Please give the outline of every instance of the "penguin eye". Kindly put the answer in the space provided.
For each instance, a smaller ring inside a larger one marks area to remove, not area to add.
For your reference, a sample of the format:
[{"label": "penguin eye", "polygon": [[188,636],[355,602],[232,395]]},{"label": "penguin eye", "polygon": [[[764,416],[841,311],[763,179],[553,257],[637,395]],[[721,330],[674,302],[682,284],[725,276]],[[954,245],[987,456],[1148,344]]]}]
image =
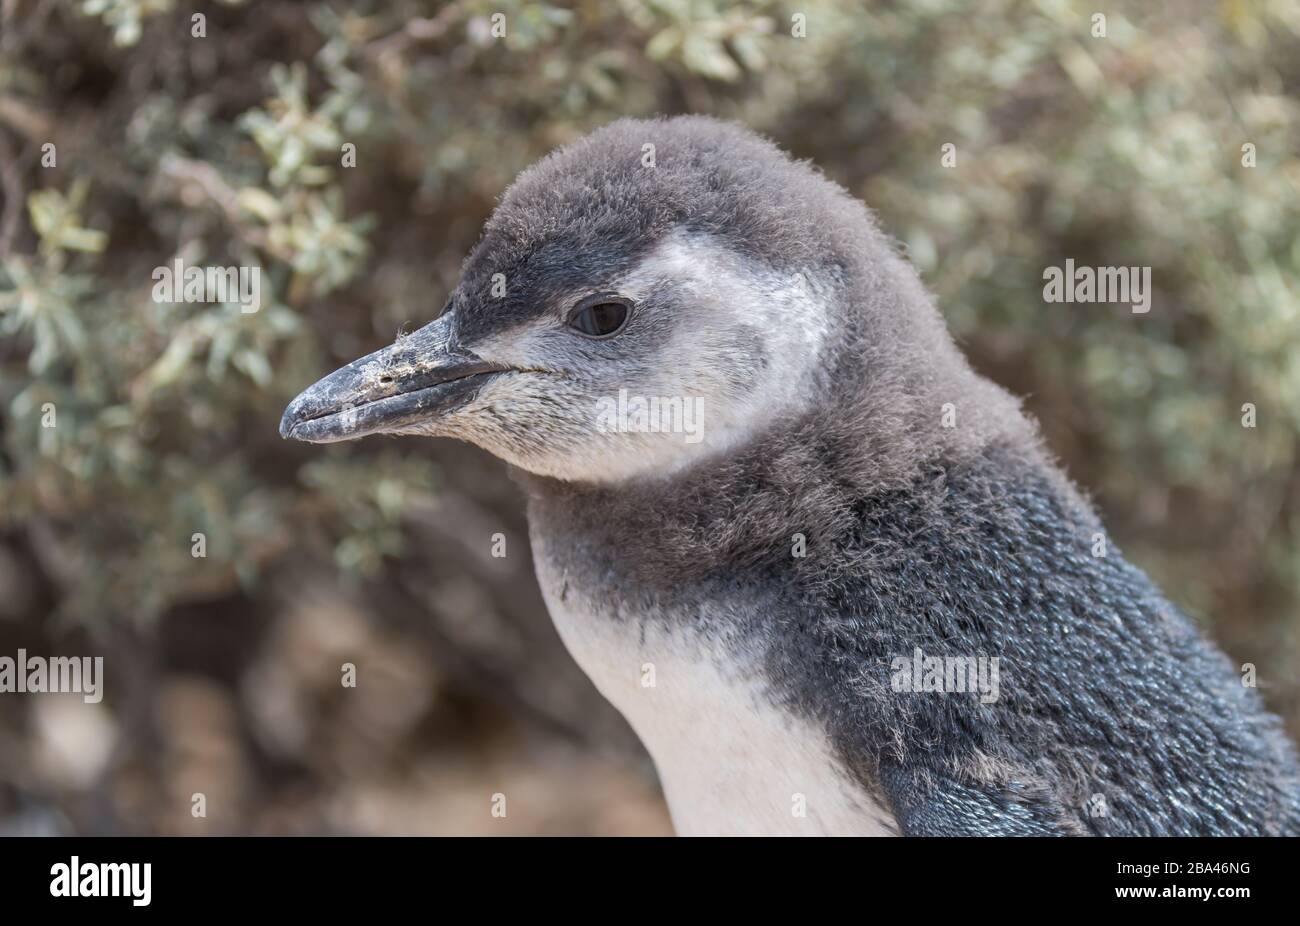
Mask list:
[{"label": "penguin eye", "polygon": [[589,337],[596,338],[610,337],[623,329],[630,314],[632,301],[613,293],[600,293],[585,298],[579,302],[569,316],[567,324],[572,328]]}]

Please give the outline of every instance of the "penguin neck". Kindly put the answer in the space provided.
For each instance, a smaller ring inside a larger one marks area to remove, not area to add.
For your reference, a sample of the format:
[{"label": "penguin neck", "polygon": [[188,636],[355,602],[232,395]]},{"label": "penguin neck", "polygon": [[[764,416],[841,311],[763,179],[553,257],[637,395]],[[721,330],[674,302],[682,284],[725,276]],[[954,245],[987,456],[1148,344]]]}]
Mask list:
[{"label": "penguin neck", "polygon": [[[875,723],[843,722],[875,711],[858,683],[862,667],[816,648],[831,640],[841,616],[825,592],[846,577],[860,577],[875,542],[861,530],[903,519],[923,526],[949,490],[964,498],[1017,494],[989,481],[1021,474],[1036,482],[1047,472],[1035,450],[1000,443],[971,460],[932,458],[919,483],[864,496],[844,468],[842,446],[786,440],[787,451],[803,446],[803,455],[732,467],[730,483],[709,472],[632,494],[530,481],[529,520],[538,579],[557,630],[579,666],[631,724],[655,761],[679,833],[892,833],[898,831],[874,775],[876,741],[855,738]],[[876,657],[887,666],[892,644],[906,636],[882,615],[869,644],[885,647]],[[978,526],[961,523],[954,529],[975,535]],[[908,551],[890,548],[884,555],[907,557]]]},{"label": "penguin neck", "polygon": [[[640,551],[666,556],[673,546],[667,535],[648,529],[644,547],[631,536],[637,528],[647,529],[654,510],[621,510],[611,517],[625,525],[616,538],[602,533],[601,494],[544,491],[530,497],[529,520],[536,573],[553,622],[569,652],[605,698],[627,719],[654,761],[677,832],[681,835],[894,835],[898,827],[881,799],[850,771],[819,719],[792,712],[766,676],[763,637],[742,625],[792,611],[794,604],[782,582],[759,582],[753,569],[711,570],[711,575],[665,572],[652,577],[641,570]],[[667,519],[681,529],[685,510],[667,485],[657,484],[645,504],[674,505]],[[686,557],[699,556],[703,549],[693,540]]]},{"label": "penguin neck", "polygon": [[530,499],[530,512],[556,529],[597,541],[604,550],[620,552],[652,572],[665,569],[683,577],[785,555],[797,538],[831,537],[842,526],[845,506],[914,484],[927,473],[954,469],[995,449],[1018,456],[1024,467],[1055,474],[1043,451],[1034,425],[1020,413],[1018,403],[999,387],[971,372],[963,363],[951,374],[921,382],[855,390],[851,399],[782,418],[744,444],[669,472],[633,477],[614,484],[569,482],[512,469]]}]

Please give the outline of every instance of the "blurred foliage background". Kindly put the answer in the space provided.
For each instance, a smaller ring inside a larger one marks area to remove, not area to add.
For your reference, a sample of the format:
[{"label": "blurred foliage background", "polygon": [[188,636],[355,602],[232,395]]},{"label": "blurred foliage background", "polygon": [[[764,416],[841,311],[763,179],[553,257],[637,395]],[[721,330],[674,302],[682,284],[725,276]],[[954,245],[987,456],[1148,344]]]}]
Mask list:
[{"label": "blurred foliage background", "polygon": [[[1255,662],[1266,701],[1300,731],[1300,99],[1300,6],[1289,0],[1105,4],[1106,37],[1094,37],[1094,3],[942,0],[872,4],[631,0],[598,3],[87,0],[0,0],[0,652],[105,656],[105,701],[0,694],[0,832],[660,833],[668,827],[649,760],[561,649],[534,585],[520,500],[502,465],[463,445],[410,439],[318,448],[282,442],[275,431],[284,404],[308,382],[435,316],[494,201],[518,171],[550,149],[618,116],[699,112],[741,120],[818,165],[870,205],[907,248],[977,367],[1024,397],[1071,476],[1091,492],[1121,545],[1240,662]],[[1042,269],[1064,263],[1153,267],[1153,309],[1043,303]],[[262,307],[154,303],[152,270],[174,262],[262,267]],[[341,663],[357,665],[357,688],[340,686]],[[505,820],[488,813],[496,792],[509,799]],[[207,795],[208,817],[190,815],[193,793]],[[1242,404],[1256,405],[1258,427],[1242,428]],[[492,534],[507,536],[507,557],[491,557]],[[956,167],[941,165],[942,145],[955,144]],[[206,558],[191,555],[197,532],[206,535]]]}]

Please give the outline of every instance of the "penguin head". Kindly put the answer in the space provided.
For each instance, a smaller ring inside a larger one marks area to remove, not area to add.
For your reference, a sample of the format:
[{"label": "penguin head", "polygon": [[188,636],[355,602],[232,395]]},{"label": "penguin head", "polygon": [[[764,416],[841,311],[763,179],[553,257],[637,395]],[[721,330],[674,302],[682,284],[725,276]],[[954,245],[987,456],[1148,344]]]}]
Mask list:
[{"label": "penguin head", "polygon": [[742,444],[779,422],[805,416],[867,367],[862,343],[899,344],[924,352],[926,339],[909,313],[892,310],[867,320],[854,290],[897,295],[915,275],[890,272],[900,261],[875,229],[864,207],[810,167],[741,127],[699,116],[660,120],[622,120],[554,153],[520,175],[490,219],[441,315],[423,328],[323,378],[296,398],[283,414],[283,437],[329,443],[379,433],[449,436],[470,441],[528,472],[569,481],[604,483],[674,471]]}]

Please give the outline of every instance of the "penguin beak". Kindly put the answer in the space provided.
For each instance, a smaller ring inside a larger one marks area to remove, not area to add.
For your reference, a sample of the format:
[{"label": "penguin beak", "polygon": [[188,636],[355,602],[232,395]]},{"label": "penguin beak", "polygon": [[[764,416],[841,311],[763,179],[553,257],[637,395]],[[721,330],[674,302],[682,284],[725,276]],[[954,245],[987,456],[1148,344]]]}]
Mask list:
[{"label": "penguin beak", "polygon": [[452,346],[453,313],[449,313],[389,346],[350,363],[309,387],[288,405],[280,422],[281,437],[316,443],[343,441],[372,434],[398,431],[422,421],[446,414],[470,401],[484,384],[505,370]]}]

